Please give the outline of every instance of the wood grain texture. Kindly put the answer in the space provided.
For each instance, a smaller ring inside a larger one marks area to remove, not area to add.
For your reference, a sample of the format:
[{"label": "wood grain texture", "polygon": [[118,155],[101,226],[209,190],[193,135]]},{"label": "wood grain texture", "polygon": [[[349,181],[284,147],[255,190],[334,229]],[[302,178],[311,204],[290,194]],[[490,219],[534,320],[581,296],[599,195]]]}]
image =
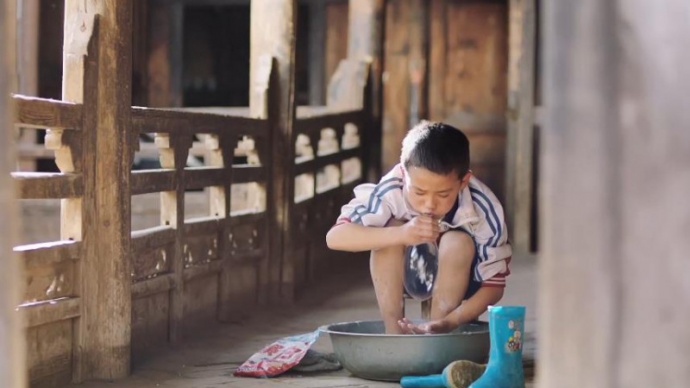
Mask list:
[{"label": "wood grain texture", "polygon": [[84,191],[81,212],[72,213],[69,206],[63,212],[63,226],[72,223],[83,223],[82,235],[74,237],[84,243],[84,257],[78,270],[85,275],[81,280],[82,311],[77,333],[77,362],[76,379],[89,378],[115,378],[128,376],[130,368],[131,299],[130,286],[130,169],[132,158],[131,114],[132,38],[132,1],[86,1],[68,0],[65,4],[65,39],[63,57],[63,100],[84,104],[83,113],[84,127],[90,129],[84,133],[83,169]]},{"label": "wood grain texture", "polygon": [[506,159],[506,211],[510,225],[513,247],[516,252],[529,252],[531,239],[533,231],[533,174],[534,112],[534,97],[536,49],[536,5],[534,0],[512,0],[509,4],[509,65],[508,116]]},{"label": "wood grain texture", "polygon": [[15,119],[15,123],[25,127],[41,128],[68,129],[77,130],[81,129],[82,113],[83,105],[64,101],[60,101],[20,95],[15,95],[13,98],[16,104]]},{"label": "wood grain texture", "polygon": [[76,174],[48,173],[16,172],[11,174],[18,188],[20,199],[54,199],[73,198],[80,197],[83,192],[83,180],[81,176]]}]

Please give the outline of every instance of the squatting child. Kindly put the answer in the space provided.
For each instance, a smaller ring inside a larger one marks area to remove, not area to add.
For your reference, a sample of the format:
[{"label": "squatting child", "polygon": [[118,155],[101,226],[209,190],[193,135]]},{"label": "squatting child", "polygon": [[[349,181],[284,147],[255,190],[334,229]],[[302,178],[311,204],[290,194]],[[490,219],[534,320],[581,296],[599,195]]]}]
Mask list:
[{"label": "squatting child", "polygon": [[[502,206],[489,188],[472,175],[470,168],[469,141],[460,130],[448,124],[424,121],[412,128],[402,142],[401,162],[385,175],[378,184],[361,184],[354,189],[354,199],[344,206],[336,223],[327,234],[327,244],[331,249],[347,251],[371,251],[370,270],[380,311],[387,334],[413,334],[450,332],[462,324],[476,319],[491,305],[496,304],[503,296],[511,253]],[[425,284],[429,286],[432,301],[430,321],[416,325],[403,316],[403,291],[424,288]],[[436,244],[438,251],[436,262],[406,263],[404,257],[405,248],[424,243]]]}]

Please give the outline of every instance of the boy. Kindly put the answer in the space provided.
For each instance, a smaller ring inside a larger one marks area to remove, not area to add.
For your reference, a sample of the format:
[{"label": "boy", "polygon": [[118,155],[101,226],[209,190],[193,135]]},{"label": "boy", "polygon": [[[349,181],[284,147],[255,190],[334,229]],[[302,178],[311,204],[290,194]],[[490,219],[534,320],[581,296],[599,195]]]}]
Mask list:
[{"label": "boy", "polygon": [[[339,218],[326,237],[329,248],[346,251],[371,251],[370,268],[379,308],[387,334],[417,334],[450,332],[462,324],[476,319],[491,305],[496,304],[502,298],[511,254],[502,207],[490,189],[473,176],[469,168],[469,141],[461,131],[447,124],[424,121],[409,131],[402,143],[401,161],[376,184],[362,184],[354,189],[355,198],[343,207]],[[425,263],[433,268],[437,265],[438,271],[429,278],[432,296],[431,321],[415,325],[402,316],[405,266],[404,261],[404,247],[423,243],[438,243],[438,263]]]}]

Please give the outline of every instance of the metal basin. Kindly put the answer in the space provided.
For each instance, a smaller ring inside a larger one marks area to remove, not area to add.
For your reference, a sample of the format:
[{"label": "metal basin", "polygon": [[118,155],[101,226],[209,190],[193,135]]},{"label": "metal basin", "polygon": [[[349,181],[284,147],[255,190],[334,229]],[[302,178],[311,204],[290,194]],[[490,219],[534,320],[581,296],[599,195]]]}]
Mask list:
[{"label": "metal basin", "polygon": [[464,325],[450,333],[425,335],[385,335],[383,321],[359,321],[334,324],[322,327],[322,331],[329,334],[336,355],[344,368],[356,376],[364,379],[390,381],[399,381],[402,376],[438,374],[450,363],[457,360],[468,360],[480,363],[487,362],[490,346],[488,322],[477,322]]}]

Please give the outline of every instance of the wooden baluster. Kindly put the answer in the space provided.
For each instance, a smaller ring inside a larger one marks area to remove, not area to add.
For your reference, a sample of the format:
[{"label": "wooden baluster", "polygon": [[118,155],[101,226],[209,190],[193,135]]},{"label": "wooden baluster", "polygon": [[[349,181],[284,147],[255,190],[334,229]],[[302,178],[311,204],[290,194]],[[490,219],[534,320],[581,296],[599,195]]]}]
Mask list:
[{"label": "wooden baluster", "polygon": [[157,133],[154,141],[160,152],[160,162],[162,169],[175,169],[175,191],[161,192],[161,224],[173,227],[176,233],[171,269],[174,275],[175,285],[170,294],[169,333],[169,340],[174,343],[182,339],[182,326],[184,319],[184,293],[185,287],[183,275],[185,264],[185,236],[184,232],[185,204],[185,190],[184,185],[186,160],[193,141],[192,136],[172,135]]}]

